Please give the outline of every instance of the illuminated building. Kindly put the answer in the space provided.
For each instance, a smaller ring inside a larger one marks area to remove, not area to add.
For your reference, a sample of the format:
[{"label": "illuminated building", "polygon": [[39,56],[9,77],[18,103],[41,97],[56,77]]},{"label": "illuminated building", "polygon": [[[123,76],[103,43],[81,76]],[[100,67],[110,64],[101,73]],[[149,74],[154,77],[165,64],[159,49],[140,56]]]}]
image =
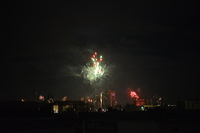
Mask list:
[{"label": "illuminated building", "polygon": [[136,106],[142,106],[146,105],[147,101],[146,103],[146,99],[136,99]]},{"label": "illuminated building", "polygon": [[99,102],[100,100],[98,95],[94,95],[93,97],[93,101],[94,107],[95,109],[99,108]]},{"label": "illuminated building", "polygon": [[102,108],[103,100],[103,92],[101,92],[100,95],[100,100],[99,98],[100,102],[100,106],[99,104],[100,108]]},{"label": "illuminated building", "polygon": [[55,113],[71,112],[76,112],[74,111],[78,112],[82,112],[87,111],[87,104],[83,101],[55,101],[52,105],[52,112]]},{"label": "illuminated building", "polygon": [[106,107],[115,107],[117,102],[116,101],[116,92],[115,91],[107,90],[103,95],[103,106]]}]

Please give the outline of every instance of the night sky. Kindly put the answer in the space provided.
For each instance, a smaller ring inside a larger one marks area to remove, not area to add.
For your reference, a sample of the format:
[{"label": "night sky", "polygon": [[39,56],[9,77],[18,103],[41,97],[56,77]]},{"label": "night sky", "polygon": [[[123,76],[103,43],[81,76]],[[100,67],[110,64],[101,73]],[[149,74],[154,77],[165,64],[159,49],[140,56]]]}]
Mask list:
[{"label": "night sky", "polygon": [[[80,100],[81,97],[90,96],[99,90],[110,89],[117,92],[117,101],[121,104],[128,102],[128,96],[127,88],[137,91],[138,87],[142,91],[137,94],[142,98],[156,94],[161,97],[166,101],[171,101],[179,99],[189,99],[199,97],[200,92],[199,63],[199,51],[198,46],[200,43],[200,4],[199,0],[177,1],[164,0],[152,1],[142,0],[124,1],[91,1],[87,0],[79,1],[72,0],[62,1],[38,1],[32,0],[17,1],[5,0],[0,2],[0,14],[1,18],[0,22],[1,44],[1,73],[0,100],[18,100],[22,98],[28,100],[38,100],[38,95],[44,95],[53,94],[55,100],[60,100],[63,96],[67,96],[69,100]],[[105,65],[110,66],[109,75],[97,88],[85,82],[81,76],[77,76],[80,72],[81,68],[88,62],[90,62],[90,58],[95,51],[103,55]]]}]

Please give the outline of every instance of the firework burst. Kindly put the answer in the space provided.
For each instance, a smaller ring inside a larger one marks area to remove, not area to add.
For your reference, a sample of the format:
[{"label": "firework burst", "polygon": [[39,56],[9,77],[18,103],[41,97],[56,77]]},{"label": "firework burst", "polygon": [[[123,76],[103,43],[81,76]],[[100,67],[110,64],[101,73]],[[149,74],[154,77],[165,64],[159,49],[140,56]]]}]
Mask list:
[{"label": "firework burst", "polygon": [[130,94],[131,97],[136,99],[140,97],[136,94],[136,92],[135,91],[131,91]]},{"label": "firework burst", "polygon": [[95,81],[100,80],[104,77],[105,77],[107,72],[106,67],[106,65],[103,65],[102,60],[103,62],[103,56],[100,55],[99,57],[97,54],[97,52],[96,52],[92,55],[91,59],[91,63],[87,63],[86,66],[85,65],[82,69],[82,73],[84,78],[87,82],[90,82],[90,84],[93,84]]}]

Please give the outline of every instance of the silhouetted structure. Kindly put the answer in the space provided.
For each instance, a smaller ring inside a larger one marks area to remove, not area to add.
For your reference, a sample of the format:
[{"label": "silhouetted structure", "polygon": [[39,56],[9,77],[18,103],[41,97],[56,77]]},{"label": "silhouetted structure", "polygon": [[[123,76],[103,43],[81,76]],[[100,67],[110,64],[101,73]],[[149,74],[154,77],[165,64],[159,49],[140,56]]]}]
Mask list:
[{"label": "silhouetted structure", "polygon": [[86,102],[80,101],[55,101],[52,105],[52,112],[55,113],[71,112],[84,112],[89,110],[89,108],[88,104],[84,103]]}]

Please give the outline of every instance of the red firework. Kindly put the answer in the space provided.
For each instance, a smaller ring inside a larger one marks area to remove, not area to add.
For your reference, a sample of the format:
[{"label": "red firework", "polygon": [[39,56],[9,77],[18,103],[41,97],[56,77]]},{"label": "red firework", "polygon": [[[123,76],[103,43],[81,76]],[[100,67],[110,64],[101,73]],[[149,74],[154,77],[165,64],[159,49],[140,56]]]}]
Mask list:
[{"label": "red firework", "polygon": [[139,96],[135,93],[137,92],[131,91],[130,94],[131,97],[134,98],[139,98]]}]

